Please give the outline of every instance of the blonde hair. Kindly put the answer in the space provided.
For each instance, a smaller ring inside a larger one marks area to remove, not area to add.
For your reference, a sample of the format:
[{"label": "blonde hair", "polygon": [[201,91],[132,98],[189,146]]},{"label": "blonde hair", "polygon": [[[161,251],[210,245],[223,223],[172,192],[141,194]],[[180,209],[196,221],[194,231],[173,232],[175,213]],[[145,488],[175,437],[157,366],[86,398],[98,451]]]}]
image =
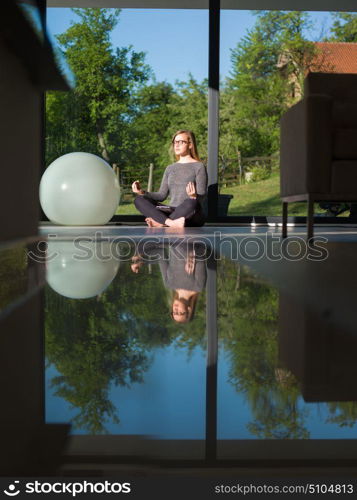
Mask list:
[{"label": "blonde hair", "polygon": [[196,140],[195,135],[192,131],[188,130],[179,130],[173,135],[171,145],[171,150],[176,158],[178,160],[178,156],[174,154],[173,146],[176,136],[182,134],[186,134],[188,137],[189,141],[192,145],[191,151],[191,155],[195,160],[200,161],[202,161],[201,160],[198,153]]}]

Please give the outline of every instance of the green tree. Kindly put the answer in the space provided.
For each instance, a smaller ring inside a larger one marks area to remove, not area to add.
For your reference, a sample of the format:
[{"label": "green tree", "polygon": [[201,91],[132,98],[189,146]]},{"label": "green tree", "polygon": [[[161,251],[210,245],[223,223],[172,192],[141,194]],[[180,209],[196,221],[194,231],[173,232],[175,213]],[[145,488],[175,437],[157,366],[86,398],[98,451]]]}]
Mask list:
[{"label": "green tree", "polygon": [[341,12],[333,13],[334,22],[331,29],[332,36],[329,39],[329,41],[348,42],[357,42],[357,14],[353,13]]},{"label": "green tree", "polygon": [[[199,153],[203,160],[207,159],[208,104],[207,91],[208,87],[206,79],[200,83],[195,80],[190,74],[187,82],[182,81],[176,82],[175,89],[176,92],[172,95],[169,106],[171,119],[171,128],[169,140],[171,140],[171,135],[179,129],[185,129],[192,130],[196,136]],[[168,141],[168,147],[170,144]]]},{"label": "green tree", "polygon": [[79,18],[79,22],[74,22],[66,32],[56,36],[76,80],[74,91],[66,93],[50,92],[47,98],[47,121],[48,163],[57,156],[73,150],[83,150],[94,153],[99,153],[110,163],[125,164],[133,151],[128,130],[132,119],[136,112],[135,101],[135,94],[149,78],[150,70],[144,60],[144,53],[134,51],[131,46],[113,49],[110,38],[111,33],[117,24],[120,10],[116,9],[72,9]]},{"label": "green tree", "polygon": [[128,172],[130,176],[129,183],[137,179],[141,179],[145,183],[148,173],[148,167],[149,163],[154,163],[154,189],[158,189],[164,169],[171,161],[169,150],[170,139],[172,134],[171,125],[172,120],[170,104],[175,92],[171,84],[164,82],[153,82],[152,84],[142,87],[138,92],[136,96],[136,112],[131,124],[130,133],[132,149],[135,150],[135,154],[133,154]]},{"label": "green tree", "polygon": [[223,136],[235,135],[236,141],[224,145],[227,149],[227,155],[231,147],[230,157],[234,157],[238,148],[244,156],[269,155],[279,150],[279,121],[282,114],[291,103],[290,95],[292,86],[302,82],[306,70],[313,59],[315,53],[314,44],[306,39],[305,33],[312,26],[308,14],[300,12],[262,11],[257,13],[257,20],[255,25],[232,51],[232,70],[222,97],[222,123],[221,128]]},{"label": "green tree", "polygon": [[133,122],[131,131],[133,139],[132,143],[136,145],[135,160],[130,165],[137,165],[131,170],[137,179],[142,172],[142,180],[146,181],[148,165],[151,161],[155,165],[154,176],[154,190],[159,187],[165,167],[175,160],[171,147],[172,135],[179,129],[185,129],[192,130],[196,136],[199,153],[204,162],[207,158],[207,82],[198,83],[190,74],[188,82],[177,81],[174,87],[164,82],[158,82],[142,88],[137,95],[138,112]]}]

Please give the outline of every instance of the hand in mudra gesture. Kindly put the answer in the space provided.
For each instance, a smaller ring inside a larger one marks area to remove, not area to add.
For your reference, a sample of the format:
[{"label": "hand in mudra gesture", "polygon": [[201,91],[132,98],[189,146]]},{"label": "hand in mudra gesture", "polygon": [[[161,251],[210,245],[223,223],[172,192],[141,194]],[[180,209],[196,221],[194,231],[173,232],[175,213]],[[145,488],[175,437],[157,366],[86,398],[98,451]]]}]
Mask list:
[{"label": "hand in mudra gesture", "polygon": [[136,194],[144,194],[144,192],[141,188],[140,183],[138,180],[133,182],[131,188],[132,186],[132,191]]},{"label": "hand in mudra gesture", "polygon": [[193,274],[195,267],[195,262],[196,264],[195,257],[195,253],[193,252],[189,252],[185,265],[185,270],[189,275]]},{"label": "hand in mudra gesture", "polygon": [[196,187],[194,182],[189,182],[186,187],[186,191],[187,195],[191,198],[197,198],[197,194]]}]

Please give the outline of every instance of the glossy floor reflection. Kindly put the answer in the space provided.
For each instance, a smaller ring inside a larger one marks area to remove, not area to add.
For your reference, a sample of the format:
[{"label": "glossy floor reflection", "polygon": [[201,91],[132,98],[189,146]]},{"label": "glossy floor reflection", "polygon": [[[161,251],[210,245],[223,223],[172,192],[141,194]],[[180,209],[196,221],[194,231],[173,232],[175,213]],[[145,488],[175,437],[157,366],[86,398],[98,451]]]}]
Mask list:
[{"label": "glossy floor reflection", "polygon": [[[46,289],[46,334],[47,380],[46,421],[72,421],[74,434],[95,434],[106,433],[122,435],[132,434],[165,439],[205,439],[205,304],[206,260],[197,257],[200,248],[194,246],[187,248],[154,246],[148,249],[147,258],[134,251],[132,257],[121,261],[110,258],[107,247],[100,244],[89,249],[94,253],[90,260],[75,260],[71,254],[72,242],[62,242],[59,246],[48,248],[54,254],[59,253],[48,265],[48,285]],[[98,266],[98,272],[90,276],[87,270]],[[108,274],[115,274],[108,284]]]},{"label": "glossy floor reflection", "polygon": [[[247,233],[232,236],[230,227],[225,243],[207,233],[188,238],[168,235],[160,240],[146,236],[135,240],[122,237],[99,239],[49,239],[48,244],[29,246],[29,242],[5,248],[0,252],[1,389],[5,403],[1,418],[2,427],[9,439],[3,441],[4,470],[21,471],[20,456],[33,463],[33,441],[41,449],[36,470],[45,470],[48,453],[53,453],[52,468],[58,463],[69,423],[72,427],[63,463],[123,463],[202,466],[240,466],[255,465],[357,463],[357,402],[355,353],[357,345],[354,316],[356,273],[354,243],[335,240],[324,242],[324,259],[270,259],[270,252],[279,250],[281,242],[275,235],[259,232],[251,236],[250,243],[267,251],[258,259],[251,259],[242,243],[247,241]],[[12,452],[14,431],[20,437],[16,453]],[[292,253],[297,242],[290,238],[289,249]]]},{"label": "glossy floor reflection", "polygon": [[[169,245],[146,242],[144,246],[131,247],[121,240],[114,248],[100,242],[74,249],[71,241],[48,247],[51,254],[58,254],[48,265],[48,284],[46,288],[46,422],[71,422],[74,440],[82,451],[86,449],[79,436],[108,434],[119,437],[143,437],[134,447],[139,457],[177,459],[240,459],[265,457],[259,447],[248,449],[250,441],[261,441],[267,457],[271,456],[264,443],[269,440],[290,442],[290,448],[280,447],[284,454],[274,452],[275,458],[294,457],[297,441],[313,440],[354,440],[357,435],[357,395],[354,382],[356,373],[354,360],[357,344],[357,337],[325,320],[293,296],[269,284],[261,275],[239,261],[220,256],[210,246],[177,241]],[[118,440],[112,453],[121,448]],[[155,442],[154,451],[146,442]],[[75,249],[78,259],[72,258]]]}]

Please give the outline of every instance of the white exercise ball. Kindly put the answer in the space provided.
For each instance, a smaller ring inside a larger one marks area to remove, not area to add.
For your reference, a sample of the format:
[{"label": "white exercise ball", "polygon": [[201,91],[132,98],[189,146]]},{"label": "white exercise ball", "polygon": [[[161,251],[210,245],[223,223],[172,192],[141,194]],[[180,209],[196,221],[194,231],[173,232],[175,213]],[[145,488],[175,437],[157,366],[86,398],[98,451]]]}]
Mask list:
[{"label": "white exercise ball", "polygon": [[91,241],[80,241],[76,243],[72,241],[49,241],[47,248],[46,279],[51,288],[59,294],[66,297],[76,299],[84,299],[96,296],[103,292],[109,285],[117,274],[119,267],[119,262],[111,253],[110,243],[107,241],[101,241],[97,242]]},{"label": "white exercise ball", "polygon": [[63,155],[50,164],[42,176],[39,189],[41,206],[48,219],[56,224],[67,225],[102,225],[107,223],[115,213],[119,203],[120,195],[120,189],[118,179],[110,165],[103,159],[93,154],[81,152],[75,152]]}]

